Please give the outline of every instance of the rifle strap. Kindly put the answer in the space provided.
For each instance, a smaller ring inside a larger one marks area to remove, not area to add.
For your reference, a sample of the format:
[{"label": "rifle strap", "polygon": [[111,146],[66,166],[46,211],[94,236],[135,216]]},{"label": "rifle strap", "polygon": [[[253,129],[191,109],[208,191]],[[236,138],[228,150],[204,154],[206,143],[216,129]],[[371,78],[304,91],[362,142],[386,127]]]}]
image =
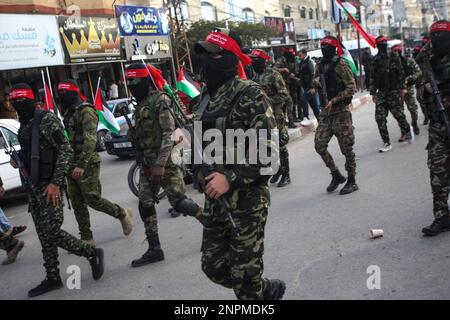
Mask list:
[{"label": "rifle strap", "polygon": [[196,117],[197,119],[201,119],[202,116],[208,105],[210,101],[210,95],[207,93],[203,98],[200,103],[197,111],[196,112]]},{"label": "rifle strap", "polygon": [[32,123],[31,146],[31,150],[30,173],[30,178],[35,185],[39,180],[39,172],[40,150],[40,133],[39,133],[42,120],[46,113],[45,111],[37,110],[35,113]]}]

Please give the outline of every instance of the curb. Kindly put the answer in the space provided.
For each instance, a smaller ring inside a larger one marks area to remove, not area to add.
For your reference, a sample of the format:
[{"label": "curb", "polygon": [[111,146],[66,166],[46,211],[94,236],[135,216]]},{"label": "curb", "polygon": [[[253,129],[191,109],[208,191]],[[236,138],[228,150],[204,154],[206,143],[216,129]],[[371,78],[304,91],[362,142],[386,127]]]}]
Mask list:
[{"label": "curb", "polygon": [[[300,125],[295,129],[289,129],[289,134],[290,142],[301,139],[305,138],[305,137],[314,132],[317,127],[318,123],[316,119],[312,119],[314,120],[311,120],[311,124],[306,126]],[[357,98],[352,100],[352,103],[350,107],[350,111],[354,112],[353,111],[358,109],[366,105],[370,100],[370,96],[369,94],[365,94]]]}]

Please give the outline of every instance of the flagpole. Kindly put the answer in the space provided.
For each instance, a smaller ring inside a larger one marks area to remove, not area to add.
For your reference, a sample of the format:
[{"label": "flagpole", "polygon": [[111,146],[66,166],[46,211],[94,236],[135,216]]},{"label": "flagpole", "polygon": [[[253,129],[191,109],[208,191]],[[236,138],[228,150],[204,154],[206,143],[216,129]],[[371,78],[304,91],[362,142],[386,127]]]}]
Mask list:
[{"label": "flagpole", "polygon": [[48,82],[49,87],[52,97],[54,96],[53,90],[51,84],[51,80],[48,66],[46,66],[46,70]]},{"label": "flagpole", "polygon": [[48,109],[49,106],[49,103],[47,94],[46,89],[46,83],[44,73],[44,72],[41,68],[41,74],[43,83],[44,93],[45,105]]},{"label": "flagpole", "polygon": [[99,88],[101,80],[101,76],[99,76],[97,87],[95,92],[94,103],[94,105],[97,98],[97,96],[99,92]]}]

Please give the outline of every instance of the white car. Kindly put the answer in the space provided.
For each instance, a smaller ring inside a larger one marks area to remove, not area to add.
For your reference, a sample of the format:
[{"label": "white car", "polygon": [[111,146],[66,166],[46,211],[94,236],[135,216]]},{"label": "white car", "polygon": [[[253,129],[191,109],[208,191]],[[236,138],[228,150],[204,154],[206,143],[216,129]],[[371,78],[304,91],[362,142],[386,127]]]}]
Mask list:
[{"label": "white car", "polygon": [[10,191],[14,189],[21,188],[22,184],[20,176],[18,170],[13,168],[10,164],[10,156],[5,153],[5,144],[8,148],[11,144],[17,151],[20,150],[20,146],[17,134],[20,126],[20,124],[18,121],[10,119],[0,119],[0,177],[1,177],[6,191]]},{"label": "white car", "polygon": [[[121,127],[125,123],[125,119],[123,118],[122,111],[124,108],[128,108],[127,114],[133,114],[137,103],[134,99],[119,99],[107,101],[107,106],[114,116]],[[107,128],[101,123],[99,122],[97,129],[97,151],[105,151],[106,149],[104,140],[105,136],[108,132]]]}]

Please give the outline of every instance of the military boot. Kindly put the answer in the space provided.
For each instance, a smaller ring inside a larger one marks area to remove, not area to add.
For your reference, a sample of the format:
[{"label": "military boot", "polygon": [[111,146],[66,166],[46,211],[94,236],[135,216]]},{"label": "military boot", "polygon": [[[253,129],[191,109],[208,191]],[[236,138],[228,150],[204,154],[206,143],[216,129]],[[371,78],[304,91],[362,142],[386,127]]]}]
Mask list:
[{"label": "military boot", "polygon": [[273,184],[277,183],[280,179],[280,178],[282,175],[282,173],[280,169],[276,174],[271,177],[270,182],[272,184]]},{"label": "military boot", "polygon": [[295,124],[293,119],[289,119],[288,128],[291,129],[296,129],[297,127]]},{"label": "military boot", "polygon": [[406,132],[402,132],[402,134],[400,138],[399,137],[398,142],[406,142],[408,137],[408,133]]},{"label": "military boot", "polygon": [[327,188],[327,192],[330,193],[334,191],[338,188],[339,184],[346,182],[346,178],[343,176],[342,175],[338,169],[334,170],[336,171],[332,171],[331,176],[332,174],[332,180],[330,184]]},{"label": "military boot", "polygon": [[291,181],[289,172],[285,173],[284,173],[281,178],[280,182],[278,183],[277,187],[282,188],[280,187],[284,187],[292,183],[291,182]]},{"label": "military boot", "polygon": [[19,240],[14,247],[7,251],[7,257],[2,263],[2,265],[7,265],[11,264],[15,262],[19,253],[23,248],[24,246],[24,242]]},{"label": "military boot", "polygon": [[423,234],[426,236],[435,236],[443,232],[450,231],[450,226],[449,215],[446,215],[439,218],[436,218],[431,225],[422,229]]},{"label": "military boot", "polygon": [[412,124],[413,130],[415,135],[419,135],[420,133],[420,131],[417,121],[416,121],[412,122]]},{"label": "military boot", "polygon": [[63,287],[63,284],[60,277],[59,276],[55,279],[47,279],[47,278],[43,281],[36,287],[32,289],[27,293],[30,298],[34,297],[39,296],[48,292],[59,289]]},{"label": "military boot", "polygon": [[340,195],[344,195],[349,194],[359,189],[358,186],[355,181],[355,177],[349,177],[346,184],[340,192]]},{"label": "military boot", "polygon": [[158,235],[154,236],[148,237],[147,238],[149,244],[149,248],[144,254],[141,258],[132,261],[131,267],[139,267],[152,263],[164,260],[164,254],[162,249],[161,248],[159,239]]},{"label": "military boot", "polygon": [[277,279],[271,279],[270,281],[269,279],[269,284],[266,289],[263,293],[263,299],[266,300],[281,300],[284,295],[286,288],[285,282],[281,280]]},{"label": "military boot", "polygon": [[88,258],[88,260],[91,266],[93,278],[95,280],[99,280],[102,276],[104,272],[104,253],[103,249],[99,248],[95,248],[94,251],[95,251],[93,256]]},{"label": "military boot", "polygon": [[130,209],[124,209],[124,213],[125,215],[120,221],[122,226],[123,232],[124,235],[127,236],[131,234],[133,227],[133,219],[132,210]]}]

